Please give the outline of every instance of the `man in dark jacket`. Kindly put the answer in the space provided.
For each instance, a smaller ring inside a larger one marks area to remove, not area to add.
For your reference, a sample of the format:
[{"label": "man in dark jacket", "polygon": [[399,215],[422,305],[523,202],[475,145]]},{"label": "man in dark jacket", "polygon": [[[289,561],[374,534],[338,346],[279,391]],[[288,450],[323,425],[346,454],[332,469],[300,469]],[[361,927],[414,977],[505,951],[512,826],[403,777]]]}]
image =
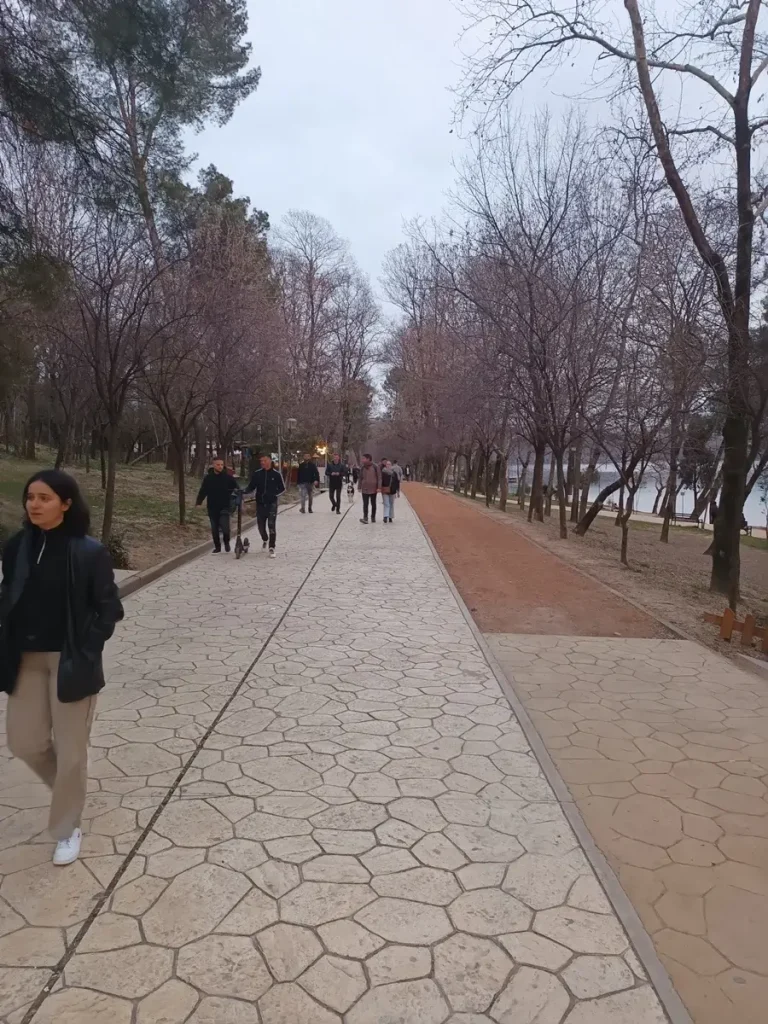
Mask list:
[{"label": "man in dark jacket", "polygon": [[276,521],[279,496],[286,490],[281,474],[273,468],[271,456],[265,455],[260,458],[261,469],[254,472],[245,493],[255,495],[258,528],[263,542],[263,550],[269,545],[269,557],[275,557],[276,534]]},{"label": "man in dark jacket", "polygon": [[230,512],[232,495],[238,488],[237,480],[225,471],[225,465],[223,458],[215,458],[213,465],[204,478],[196,500],[197,507],[206,499],[214,546],[213,553],[220,553],[222,537],[226,553],[230,551]]},{"label": "man in dark jacket", "polygon": [[370,523],[376,523],[376,511],[377,495],[381,487],[381,474],[379,466],[373,462],[371,454],[364,454],[360,471],[358,487],[363,497],[363,517],[360,521],[366,525],[369,521],[369,507],[370,509]]},{"label": "man in dark jacket", "polygon": [[303,460],[298,466],[297,481],[300,497],[300,512],[304,515],[307,502],[309,514],[313,513],[313,495],[315,487],[319,487],[320,478],[318,469],[309,453],[305,453]]},{"label": "man in dark jacket", "polygon": [[330,497],[333,511],[340,515],[341,492],[344,480],[348,478],[349,474],[349,470],[342,460],[338,452],[333,454],[331,462],[327,464],[325,476],[328,481]]}]

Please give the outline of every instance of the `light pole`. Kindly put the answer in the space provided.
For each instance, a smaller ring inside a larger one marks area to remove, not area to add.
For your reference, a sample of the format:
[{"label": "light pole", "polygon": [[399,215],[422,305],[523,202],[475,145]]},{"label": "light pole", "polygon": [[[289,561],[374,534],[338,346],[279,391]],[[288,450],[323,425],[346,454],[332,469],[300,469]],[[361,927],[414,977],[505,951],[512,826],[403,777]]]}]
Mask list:
[{"label": "light pole", "polygon": [[[282,468],[282,423],[281,418],[278,414],[277,427],[278,461],[279,465],[279,471],[285,484],[285,479]],[[290,417],[286,421],[286,425],[288,433],[288,438],[290,438],[292,432],[295,428],[297,423],[296,418]]]}]

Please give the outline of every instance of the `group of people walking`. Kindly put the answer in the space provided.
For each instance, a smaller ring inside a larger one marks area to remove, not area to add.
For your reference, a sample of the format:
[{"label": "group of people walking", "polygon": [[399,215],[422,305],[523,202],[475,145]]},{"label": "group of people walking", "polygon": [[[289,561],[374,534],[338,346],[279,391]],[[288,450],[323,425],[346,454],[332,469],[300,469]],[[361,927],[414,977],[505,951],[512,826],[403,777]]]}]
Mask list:
[{"label": "group of people walking", "polygon": [[279,498],[286,488],[281,474],[274,467],[270,456],[265,455],[260,458],[260,468],[253,473],[246,489],[242,492],[232,470],[227,471],[223,458],[214,459],[212,466],[204,478],[196,499],[196,507],[206,501],[214,547],[213,554],[220,553],[223,547],[225,552],[231,551],[231,515],[246,498],[253,496],[256,506],[257,525],[262,541],[262,548],[269,551],[269,557],[276,557],[276,526]]},{"label": "group of people walking", "polygon": [[359,475],[358,487],[362,495],[363,505],[363,516],[360,521],[364,524],[376,523],[377,503],[378,494],[382,496],[383,523],[394,523],[395,500],[399,496],[403,472],[397,461],[384,459],[378,464],[374,462],[371,455],[366,453],[363,457]]},{"label": "group of people walking", "polygon": [[[253,473],[245,490],[241,490],[232,470],[227,470],[223,458],[216,458],[203,481],[196,500],[196,506],[206,501],[214,547],[212,553],[229,552],[231,548],[231,515],[244,500],[251,496],[255,499],[257,524],[264,549],[268,549],[270,557],[275,557],[278,498],[286,489],[281,473],[275,468],[269,455],[261,456],[259,469]],[[378,496],[382,499],[383,523],[393,523],[395,518],[395,504],[403,478],[408,476],[396,460],[383,459],[377,464],[369,453],[363,454],[361,466],[350,468],[336,452],[324,468],[332,512],[340,515],[342,494],[345,483],[352,500],[355,488],[362,494],[363,506],[362,524],[376,523]],[[297,471],[297,482],[301,514],[314,514],[314,494],[320,487],[320,472],[310,453],[305,453]]]}]

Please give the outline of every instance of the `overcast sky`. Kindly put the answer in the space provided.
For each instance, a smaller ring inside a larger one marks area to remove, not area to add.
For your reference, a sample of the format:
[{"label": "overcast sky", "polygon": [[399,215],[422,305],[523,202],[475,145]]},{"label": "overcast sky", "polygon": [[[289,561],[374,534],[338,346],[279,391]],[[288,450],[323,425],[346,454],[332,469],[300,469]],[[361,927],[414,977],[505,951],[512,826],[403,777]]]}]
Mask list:
[{"label": "overcast sky", "polygon": [[450,134],[453,102],[449,89],[459,78],[460,53],[456,46],[462,21],[449,0],[249,0],[250,34],[254,55],[263,72],[261,85],[224,128],[210,128],[191,142],[203,165],[213,162],[234,181],[236,190],[267,211],[274,225],[291,208],[308,209],[329,219],[339,234],[350,241],[355,257],[377,287],[383,255],[401,240],[403,219],[439,213],[454,177],[452,159],[462,146],[456,135]]}]

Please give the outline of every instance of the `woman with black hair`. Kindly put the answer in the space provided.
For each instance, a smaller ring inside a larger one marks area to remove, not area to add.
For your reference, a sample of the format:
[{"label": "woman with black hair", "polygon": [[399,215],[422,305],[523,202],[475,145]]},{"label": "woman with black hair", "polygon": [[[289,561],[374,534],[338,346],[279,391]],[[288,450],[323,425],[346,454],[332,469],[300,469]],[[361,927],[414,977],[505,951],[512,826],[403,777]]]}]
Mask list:
[{"label": "woman with black hair", "polygon": [[87,535],[91,518],[75,479],[59,470],[46,470],[33,475],[24,488],[23,501],[26,515],[23,529],[8,541],[3,552],[0,594],[0,691],[8,692],[7,739],[10,752],[24,761],[52,791],[48,829],[57,843],[53,864],[64,865],[76,861],[81,846],[81,818],[87,792],[87,750],[96,694],[103,688],[102,649],[123,616],[110,556],[105,547]]}]

